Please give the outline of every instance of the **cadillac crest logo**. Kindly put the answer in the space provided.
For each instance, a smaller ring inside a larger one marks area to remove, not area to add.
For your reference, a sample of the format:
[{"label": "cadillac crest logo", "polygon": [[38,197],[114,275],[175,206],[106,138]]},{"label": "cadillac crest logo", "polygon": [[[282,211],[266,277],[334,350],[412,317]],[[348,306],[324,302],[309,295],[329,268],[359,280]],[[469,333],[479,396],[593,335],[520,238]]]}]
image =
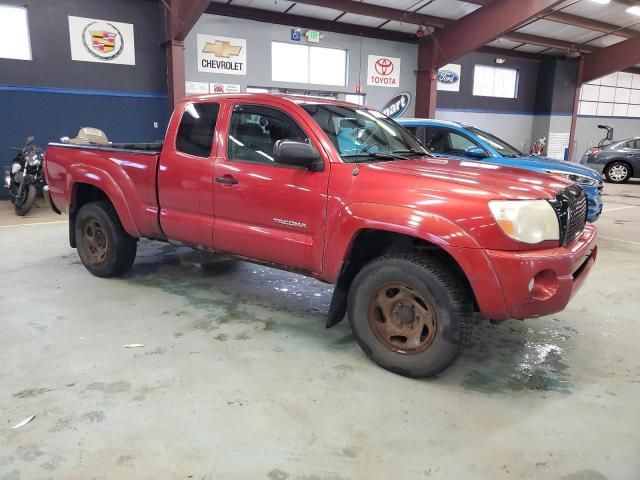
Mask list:
[{"label": "cadillac crest logo", "polygon": [[87,24],[82,31],[82,39],[85,49],[93,56],[101,60],[108,61],[117,58],[122,52],[124,48],[124,39],[120,31],[112,23],[99,21],[94,21]]}]

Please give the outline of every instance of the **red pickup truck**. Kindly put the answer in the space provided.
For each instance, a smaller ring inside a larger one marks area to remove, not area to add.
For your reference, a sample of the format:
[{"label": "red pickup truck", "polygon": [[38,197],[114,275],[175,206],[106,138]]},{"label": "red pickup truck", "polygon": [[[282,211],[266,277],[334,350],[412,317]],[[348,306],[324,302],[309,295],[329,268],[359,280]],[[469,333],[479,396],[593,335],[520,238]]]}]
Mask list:
[{"label": "red pickup truck", "polygon": [[326,99],[256,94],[187,97],[177,105],[163,142],[155,144],[49,144],[45,156],[45,172],[53,208],[69,215],[70,244],[77,249],[84,266],[97,277],[119,276],[134,264],[138,238],[150,238],[226,254],[311,276],[336,285],[326,321],[328,328],[348,316],[355,337],[367,355],[384,368],[410,377],[432,376],[452,364],[466,343],[477,313],[492,320],[519,319],[550,314],[563,309],[584,280],[596,258],[596,228],[586,222],[586,199],[580,187],[563,179],[480,162],[451,161],[433,157],[413,136],[386,116],[368,108]]}]

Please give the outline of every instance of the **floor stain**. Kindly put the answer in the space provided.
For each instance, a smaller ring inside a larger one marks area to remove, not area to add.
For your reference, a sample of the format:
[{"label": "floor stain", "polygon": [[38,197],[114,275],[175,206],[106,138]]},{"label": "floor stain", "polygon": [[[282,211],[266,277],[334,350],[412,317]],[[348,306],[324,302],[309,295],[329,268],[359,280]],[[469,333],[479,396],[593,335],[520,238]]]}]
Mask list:
[{"label": "floor stain", "polygon": [[54,455],[46,462],[40,465],[40,467],[46,470],[52,471],[55,470],[65,462],[65,458],[59,455]]},{"label": "floor stain", "polygon": [[22,399],[27,398],[32,398],[54,390],[56,390],[52,388],[34,388],[30,389],[23,390],[17,393],[13,394],[13,397]]},{"label": "floor stain", "polygon": [[116,461],[116,464],[121,467],[126,468],[135,469],[135,457],[131,455],[122,455],[124,456],[119,456]]},{"label": "floor stain", "polygon": [[271,470],[268,474],[268,478],[271,480],[286,480],[288,479],[290,475],[286,472],[278,469],[273,469],[275,470]]},{"label": "floor stain", "polygon": [[78,424],[89,425],[105,421],[106,417],[103,411],[89,411],[77,417],[74,415],[69,415],[57,420],[55,424],[48,431],[52,433],[62,432],[68,430],[75,429]]},{"label": "floor stain", "polygon": [[576,331],[569,327],[554,326],[529,327],[522,323],[509,325],[505,324],[496,326],[482,323],[477,326],[471,345],[465,350],[463,362],[471,367],[464,376],[462,383],[464,389],[484,393],[499,393],[523,391],[554,391],[564,393],[571,393],[573,387],[568,372],[567,350],[571,348],[570,340]]},{"label": "floor stain", "polygon": [[561,480],[608,480],[608,477],[597,471],[593,470],[582,470],[577,472],[561,477]]},{"label": "floor stain", "polygon": [[21,476],[19,470],[16,469],[12,471],[5,474],[0,475],[0,480],[20,480]]},{"label": "floor stain", "polygon": [[85,388],[88,390],[92,390],[99,391],[110,394],[116,393],[127,392],[131,387],[131,383],[124,381],[119,381],[115,382],[109,383],[100,382],[92,383]]},{"label": "floor stain", "polygon": [[44,454],[44,452],[40,450],[36,444],[30,444],[32,445],[18,447],[16,451],[17,457],[21,460],[29,463],[33,462]]}]

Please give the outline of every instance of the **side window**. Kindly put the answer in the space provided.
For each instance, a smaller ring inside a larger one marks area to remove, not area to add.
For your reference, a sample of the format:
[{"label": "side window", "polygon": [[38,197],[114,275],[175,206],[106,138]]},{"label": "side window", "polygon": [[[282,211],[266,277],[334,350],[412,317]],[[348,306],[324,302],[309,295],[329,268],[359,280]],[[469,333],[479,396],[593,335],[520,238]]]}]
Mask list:
[{"label": "side window", "polygon": [[635,144],[630,147],[634,149],[640,150],[640,139],[636,139],[633,143]]},{"label": "side window", "polygon": [[219,110],[219,104],[215,103],[194,103],[186,105],[178,130],[176,142],[176,150],[183,153],[206,158],[210,156],[211,152],[215,128],[217,121]]},{"label": "side window", "polygon": [[438,154],[442,154],[447,153],[448,148],[446,135],[446,131],[440,128],[425,127],[425,134],[424,143],[426,147],[434,153]]},{"label": "side window", "polygon": [[446,153],[457,155],[464,155],[466,148],[478,146],[468,138],[464,136],[453,131],[448,131],[449,144],[449,148]]},{"label": "side window", "polygon": [[280,140],[308,141],[308,137],[301,128],[290,116],[275,108],[253,105],[237,105],[232,112],[229,132],[227,156],[229,160],[268,163],[274,163],[273,152],[275,143]]}]

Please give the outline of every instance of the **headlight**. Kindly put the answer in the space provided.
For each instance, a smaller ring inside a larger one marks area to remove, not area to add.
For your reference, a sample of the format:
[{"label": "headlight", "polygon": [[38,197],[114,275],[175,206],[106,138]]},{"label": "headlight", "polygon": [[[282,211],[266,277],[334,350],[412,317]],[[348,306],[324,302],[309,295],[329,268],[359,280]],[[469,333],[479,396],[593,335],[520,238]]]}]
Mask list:
[{"label": "headlight", "polygon": [[570,180],[579,184],[584,185],[596,186],[599,184],[599,180],[581,174],[571,173],[555,170],[547,170],[547,174],[548,173],[555,176],[559,176]]},{"label": "headlight", "polygon": [[555,211],[551,205],[545,200],[497,200],[489,202],[489,208],[493,216],[500,227],[507,236],[515,240],[531,244],[536,244],[546,240],[559,240],[559,222]]}]

